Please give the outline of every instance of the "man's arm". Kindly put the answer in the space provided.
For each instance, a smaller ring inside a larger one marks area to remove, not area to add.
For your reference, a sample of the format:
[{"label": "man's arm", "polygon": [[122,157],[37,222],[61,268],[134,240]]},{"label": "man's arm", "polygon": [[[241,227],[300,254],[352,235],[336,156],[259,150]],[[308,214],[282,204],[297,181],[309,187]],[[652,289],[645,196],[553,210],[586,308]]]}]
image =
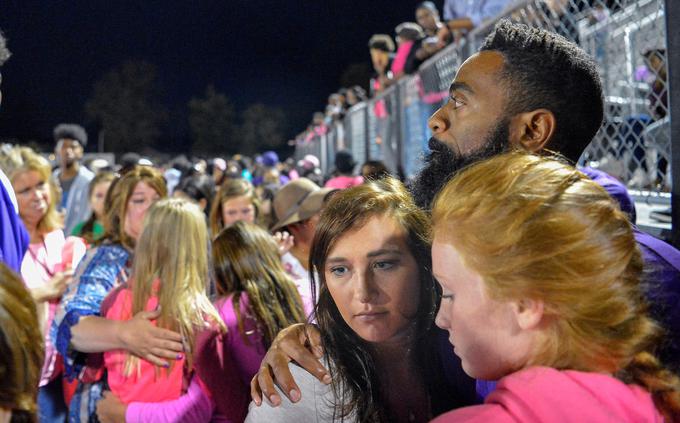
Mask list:
[{"label": "man's arm", "polygon": [[324,355],[319,330],[315,325],[299,323],[290,326],[279,333],[264,357],[258,372],[251,381],[251,396],[254,403],[258,406],[262,405],[262,397],[267,398],[270,404],[275,407],[281,404],[281,399],[275,387],[274,381],[290,401],[294,403],[299,401],[301,397],[300,389],[296,383],[289,369],[288,362],[294,361],[324,384],[329,384],[331,381],[329,373],[319,360]]},{"label": "man's arm", "polygon": [[131,320],[125,321],[112,320],[98,316],[83,316],[78,323],[71,328],[71,345],[75,350],[86,353],[103,352],[118,349],[124,349],[139,357],[159,366],[169,366],[168,362],[163,359],[176,359],[183,351],[180,333],[156,327],[149,321],[158,318],[160,310],[137,313]]}]

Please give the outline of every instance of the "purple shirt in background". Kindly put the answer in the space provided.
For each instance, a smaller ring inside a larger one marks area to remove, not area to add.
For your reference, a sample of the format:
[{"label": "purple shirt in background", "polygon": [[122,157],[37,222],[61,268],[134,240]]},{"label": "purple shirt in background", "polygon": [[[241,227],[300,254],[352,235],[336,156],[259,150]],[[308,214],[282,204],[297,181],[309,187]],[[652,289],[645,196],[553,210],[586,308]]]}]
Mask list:
[{"label": "purple shirt in background", "polygon": [[0,259],[11,269],[18,274],[21,269],[21,264],[29,244],[29,237],[25,228],[18,215],[16,201],[13,197],[13,192],[10,182],[2,170],[0,170],[0,212]]}]

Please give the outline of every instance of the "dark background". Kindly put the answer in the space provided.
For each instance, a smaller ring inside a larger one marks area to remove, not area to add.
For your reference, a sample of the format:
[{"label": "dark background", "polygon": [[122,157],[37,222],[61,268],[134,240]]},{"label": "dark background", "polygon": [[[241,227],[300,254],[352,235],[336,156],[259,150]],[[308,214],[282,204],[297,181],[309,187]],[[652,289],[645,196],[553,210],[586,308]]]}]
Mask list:
[{"label": "dark background", "polygon": [[192,97],[204,95],[208,84],[229,98],[238,112],[255,102],[283,109],[286,115],[285,136],[289,139],[306,128],[314,111],[324,109],[328,95],[340,88],[342,76],[353,63],[355,69],[371,72],[367,41],[373,33],[393,34],[394,27],[401,22],[414,20],[415,1],[404,2],[384,0],[356,1],[256,1],[233,0],[213,1],[52,1],[2,0],[0,7],[0,24],[13,55],[3,68],[3,99],[0,114],[0,138],[39,143],[47,149],[52,147],[51,130],[59,122],[83,123],[91,136],[87,151],[96,150],[97,124],[87,119],[84,104],[93,95],[93,84],[109,71],[130,60],[143,60],[156,66],[159,98],[169,114],[156,147],[169,151],[188,151],[191,143],[186,105]]}]

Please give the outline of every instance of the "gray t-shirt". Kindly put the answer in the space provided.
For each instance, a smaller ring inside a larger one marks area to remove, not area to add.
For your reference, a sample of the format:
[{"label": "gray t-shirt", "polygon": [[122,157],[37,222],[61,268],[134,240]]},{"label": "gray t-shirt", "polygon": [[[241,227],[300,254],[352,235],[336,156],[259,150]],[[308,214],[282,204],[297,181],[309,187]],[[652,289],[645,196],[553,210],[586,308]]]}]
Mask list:
[{"label": "gray t-shirt", "polygon": [[343,419],[337,418],[333,420],[334,402],[335,402],[332,387],[319,381],[311,374],[294,363],[289,363],[289,368],[301,392],[301,398],[299,402],[293,404],[282,392],[277,385],[276,389],[283,402],[277,407],[272,407],[265,400],[258,408],[252,401],[249,407],[249,412],[245,422],[247,423],[270,422],[313,423],[341,421],[350,422],[356,421],[355,417],[351,415]]}]

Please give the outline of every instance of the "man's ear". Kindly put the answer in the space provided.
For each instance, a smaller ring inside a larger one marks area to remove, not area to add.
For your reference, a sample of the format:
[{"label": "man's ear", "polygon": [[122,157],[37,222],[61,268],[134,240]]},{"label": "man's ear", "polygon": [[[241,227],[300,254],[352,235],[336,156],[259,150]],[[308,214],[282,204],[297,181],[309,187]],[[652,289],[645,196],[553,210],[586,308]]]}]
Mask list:
[{"label": "man's ear", "polygon": [[555,116],[552,111],[545,109],[537,109],[532,111],[517,114],[511,119],[510,128],[510,137],[511,145],[533,153],[538,153],[548,146],[554,134],[557,124]]},{"label": "man's ear", "polygon": [[526,298],[515,302],[513,305],[513,309],[517,325],[524,330],[529,330],[537,328],[540,324],[543,318],[544,312],[544,303],[542,300]]}]

